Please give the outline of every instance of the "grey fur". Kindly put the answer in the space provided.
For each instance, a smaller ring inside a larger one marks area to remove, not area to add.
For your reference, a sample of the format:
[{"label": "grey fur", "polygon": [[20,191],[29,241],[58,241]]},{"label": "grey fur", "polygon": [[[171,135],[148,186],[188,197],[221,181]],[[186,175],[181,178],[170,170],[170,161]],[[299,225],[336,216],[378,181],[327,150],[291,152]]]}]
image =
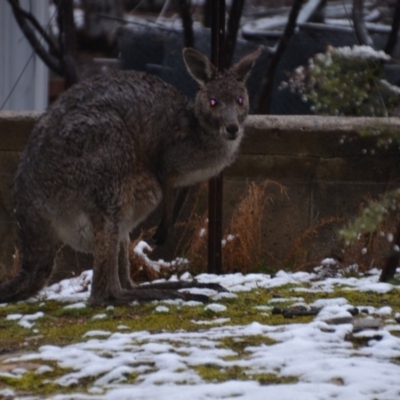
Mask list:
[{"label": "grey fur", "polygon": [[0,303],[25,299],[37,293],[45,284],[52,270],[56,251],[63,242],[76,250],[95,254],[91,299],[93,304],[123,303],[133,301],[172,298],[205,298],[183,294],[174,290],[194,284],[149,285],[136,287],[129,277],[128,248],[129,232],[142,221],[163,201],[164,215],[156,236],[162,242],[172,221],[174,188],[188,186],[215,176],[235,160],[243,134],[243,124],[248,112],[248,96],[244,81],[261,50],[250,54],[226,72],[218,73],[206,57],[192,49],[184,49],[184,58],[189,72],[201,85],[193,103],[175,89],[158,78],[144,73],[131,71],[117,71],[76,84],[66,92],[48,109],[35,126],[22,156],[15,180],[15,213],[19,229],[20,270],[16,277],[0,286]]}]

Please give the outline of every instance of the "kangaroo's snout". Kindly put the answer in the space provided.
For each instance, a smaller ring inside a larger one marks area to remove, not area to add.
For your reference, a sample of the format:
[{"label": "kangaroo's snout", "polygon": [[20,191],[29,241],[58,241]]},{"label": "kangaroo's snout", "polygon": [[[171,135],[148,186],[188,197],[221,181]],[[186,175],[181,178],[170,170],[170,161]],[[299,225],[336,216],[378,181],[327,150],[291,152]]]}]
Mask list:
[{"label": "kangaroo's snout", "polygon": [[231,124],[226,127],[227,137],[230,140],[234,140],[238,137],[239,127],[237,124]]}]

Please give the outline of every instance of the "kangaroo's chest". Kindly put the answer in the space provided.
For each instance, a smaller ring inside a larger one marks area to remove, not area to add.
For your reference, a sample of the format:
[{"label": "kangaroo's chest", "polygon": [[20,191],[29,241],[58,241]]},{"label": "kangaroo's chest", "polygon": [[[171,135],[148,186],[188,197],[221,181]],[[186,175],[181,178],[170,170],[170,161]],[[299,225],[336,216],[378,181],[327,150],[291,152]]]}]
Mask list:
[{"label": "kangaroo's chest", "polygon": [[189,186],[198,183],[205,181],[217,175],[221,172],[225,165],[217,165],[207,168],[207,167],[191,171],[187,171],[181,175],[177,182],[176,186],[181,187]]},{"label": "kangaroo's chest", "polygon": [[181,187],[188,186],[205,181],[213,177],[218,175],[221,171],[232,163],[236,157],[237,152],[239,145],[239,140],[229,142],[218,148],[216,147],[209,149],[209,151],[196,152],[192,153],[190,158],[186,157],[185,163],[186,168],[179,168],[180,176],[175,185]]}]

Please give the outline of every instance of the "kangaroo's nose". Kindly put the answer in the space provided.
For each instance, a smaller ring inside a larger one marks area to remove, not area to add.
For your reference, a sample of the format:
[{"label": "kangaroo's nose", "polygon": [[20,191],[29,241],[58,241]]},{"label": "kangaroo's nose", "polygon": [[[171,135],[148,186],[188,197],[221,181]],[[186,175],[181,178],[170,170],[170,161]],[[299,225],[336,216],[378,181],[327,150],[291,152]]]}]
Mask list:
[{"label": "kangaroo's nose", "polygon": [[228,138],[229,140],[233,140],[236,139],[239,128],[236,124],[232,124],[228,126],[227,126],[226,130],[228,133]]}]

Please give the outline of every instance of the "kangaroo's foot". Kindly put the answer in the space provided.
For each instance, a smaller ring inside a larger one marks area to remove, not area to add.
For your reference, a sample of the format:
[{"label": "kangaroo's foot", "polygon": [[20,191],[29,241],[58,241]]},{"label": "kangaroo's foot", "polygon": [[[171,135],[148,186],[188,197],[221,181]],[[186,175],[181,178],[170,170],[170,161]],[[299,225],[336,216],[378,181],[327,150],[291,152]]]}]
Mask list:
[{"label": "kangaroo's foot", "polygon": [[116,305],[128,304],[134,301],[145,302],[159,300],[181,299],[185,301],[197,301],[205,303],[209,300],[208,296],[199,294],[192,294],[188,292],[180,292],[174,289],[157,288],[145,287],[139,287],[129,290],[114,291],[106,296],[103,292],[99,295],[92,293],[89,302],[93,305],[107,305],[111,304]]},{"label": "kangaroo's foot", "polygon": [[191,281],[183,281],[163,282],[146,284],[136,287],[143,290],[153,289],[172,290],[176,290],[194,288],[209,289],[214,290],[218,292],[228,292],[228,290],[222,286],[216,283],[202,283],[195,280]]}]

